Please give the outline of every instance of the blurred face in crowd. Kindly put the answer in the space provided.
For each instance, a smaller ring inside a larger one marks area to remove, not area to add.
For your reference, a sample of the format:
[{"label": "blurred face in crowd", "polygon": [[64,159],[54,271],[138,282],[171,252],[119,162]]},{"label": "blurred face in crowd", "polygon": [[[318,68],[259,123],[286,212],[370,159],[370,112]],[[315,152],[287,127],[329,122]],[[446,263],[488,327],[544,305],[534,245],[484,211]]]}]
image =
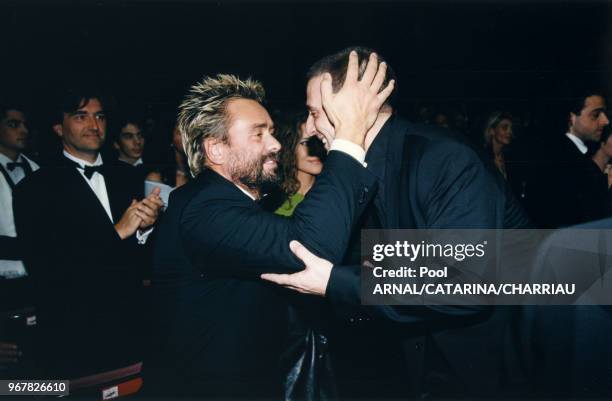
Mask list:
[{"label": "blurred face in crowd", "polygon": [[0,152],[6,155],[10,158],[16,158],[21,151],[25,149],[29,133],[26,124],[26,119],[23,113],[17,110],[8,110],[0,122]]},{"label": "blurred face in crowd", "polygon": [[177,150],[182,153],[184,153],[182,138],[178,125],[175,125],[174,130],[173,128],[172,144],[176,150]]},{"label": "blurred face in crowd", "polygon": [[224,159],[224,170],[233,182],[242,184],[252,189],[257,189],[264,184],[278,182],[277,170],[278,154],[281,147],[280,143],[275,139],[273,122],[265,108],[256,101],[248,99],[234,99],[229,102],[226,109],[228,125],[228,143],[223,145]]},{"label": "blurred face in crowd", "polygon": [[508,145],[512,142],[513,136],[513,132],[512,121],[508,119],[502,119],[496,126],[490,129],[491,140],[495,143],[503,145]]},{"label": "blurred face in crowd", "polygon": [[106,117],[102,105],[98,99],[93,98],[88,100],[84,99],[80,106],[76,111],[69,113],[64,113],[62,124],[57,124],[53,127],[55,132],[61,139],[65,150],[72,155],[93,162],[97,157],[99,151],[104,143],[106,134]]},{"label": "blurred face in crowd", "polygon": [[119,158],[128,162],[134,163],[141,158],[144,150],[145,140],[144,136],[139,126],[133,123],[129,123],[122,127],[118,138],[114,144],[115,149],[117,149],[119,153]]},{"label": "blurred face in crowd", "polygon": [[323,165],[319,157],[309,155],[307,143],[310,136],[306,130],[306,122],[300,125],[301,138],[296,147],[296,160],[297,170],[312,175],[317,175],[321,173]]},{"label": "blurred face in crowd", "polygon": [[332,146],[326,138],[335,138],[335,130],[323,109],[320,85],[323,75],[319,75],[310,79],[307,85],[306,96],[307,96],[306,103],[309,114],[306,123],[306,132],[308,136],[317,135],[325,144],[326,148]]},{"label": "blurred face in crowd", "polygon": [[605,99],[597,94],[586,98],[584,104],[584,106],[579,115],[570,112],[570,132],[585,141],[599,141],[604,128],[610,123],[606,114],[606,106]]}]

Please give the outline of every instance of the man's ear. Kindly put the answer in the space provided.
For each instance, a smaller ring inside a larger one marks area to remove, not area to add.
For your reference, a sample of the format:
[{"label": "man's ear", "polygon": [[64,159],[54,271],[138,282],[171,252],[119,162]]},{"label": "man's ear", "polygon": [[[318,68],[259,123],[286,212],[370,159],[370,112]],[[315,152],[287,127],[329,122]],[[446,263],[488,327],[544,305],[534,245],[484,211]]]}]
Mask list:
[{"label": "man's ear", "polygon": [[206,156],[206,160],[210,161],[213,164],[218,164],[216,165],[224,164],[226,160],[226,144],[221,141],[217,139],[211,138],[205,139],[203,144],[204,150]]},{"label": "man's ear", "polygon": [[119,152],[120,148],[117,142],[115,141],[113,141],[113,145],[114,149],[118,150]]},{"label": "man's ear", "polygon": [[59,124],[54,124],[52,127],[53,131],[58,135],[58,137],[62,138],[63,136],[63,131],[62,124],[58,123]]},{"label": "man's ear", "polygon": [[576,114],[575,114],[572,112],[570,112],[568,122],[568,124],[570,128],[574,126],[577,118]]}]

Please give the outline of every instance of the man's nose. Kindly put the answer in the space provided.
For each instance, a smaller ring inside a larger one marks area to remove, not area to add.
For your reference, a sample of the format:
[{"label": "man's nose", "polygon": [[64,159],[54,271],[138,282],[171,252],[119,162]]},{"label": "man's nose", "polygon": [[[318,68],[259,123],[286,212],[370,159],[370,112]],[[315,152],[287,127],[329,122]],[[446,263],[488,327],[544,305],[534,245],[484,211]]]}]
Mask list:
[{"label": "man's nose", "polygon": [[309,113],[308,117],[307,117],[305,129],[306,129],[306,134],[309,136],[315,135],[316,133],[316,128],[314,123],[314,119],[312,115],[312,114]]},{"label": "man's nose", "polygon": [[89,116],[88,121],[88,123],[89,129],[97,131],[99,131],[99,122],[96,116]]},{"label": "man's nose", "polygon": [[609,119],[605,113],[601,113],[601,121],[602,125],[606,126],[609,125],[610,122]]},{"label": "man's nose", "polygon": [[280,151],[281,147],[281,145],[275,137],[270,135],[269,138],[267,145],[266,143],[267,151],[270,153],[275,153]]}]

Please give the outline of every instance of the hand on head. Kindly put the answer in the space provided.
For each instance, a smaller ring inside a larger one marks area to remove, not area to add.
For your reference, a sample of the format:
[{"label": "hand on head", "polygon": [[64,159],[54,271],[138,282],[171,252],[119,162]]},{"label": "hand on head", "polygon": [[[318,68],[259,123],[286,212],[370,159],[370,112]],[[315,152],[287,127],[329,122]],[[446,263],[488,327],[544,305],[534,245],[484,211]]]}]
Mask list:
[{"label": "hand on head", "polygon": [[[358,79],[359,69],[357,52],[352,51],[349,56],[348,67],[345,80],[342,87],[337,93],[333,93],[332,78],[329,73],[325,73],[321,81],[321,89],[322,105],[329,120],[335,127],[335,138],[346,139],[363,147],[365,136],[376,120],[380,109],[392,92],[394,87],[393,80],[381,91],[386,75],[386,63],[378,63],[378,59],[375,53],[371,54],[362,79]],[[331,139],[327,137],[327,143],[331,144]]]}]

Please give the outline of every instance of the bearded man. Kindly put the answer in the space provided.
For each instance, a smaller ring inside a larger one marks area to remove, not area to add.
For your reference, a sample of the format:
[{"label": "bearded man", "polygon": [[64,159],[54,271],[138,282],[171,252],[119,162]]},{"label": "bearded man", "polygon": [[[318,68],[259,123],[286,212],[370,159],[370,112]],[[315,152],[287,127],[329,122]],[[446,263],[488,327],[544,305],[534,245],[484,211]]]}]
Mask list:
[{"label": "bearded man", "polygon": [[321,85],[326,107],[332,112],[339,130],[320,178],[290,219],[263,211],[258,203],[265,185],[276,181],[277,160],[280,145],[274,137],[273,122],[263,105],[264,91],[260,83],[227,75],[206,78],[193,87],[180,108],[179,127],[194,180],[172,193],[157,239],[154,261],[153,286],[156,291],[155,315],[160,323],[154,333],[159,340],[154,346],[156,359],[144,364],[150,378],[146,380],[152,395],[197,396],[201,398],[280,397],[282,393],[281,355],[285,349],[288,327],[287,302],[282,290],[260,280],[258,275],[271,269],[280,272],[296,272],[304,267],[289,249],[289,241],[296,239],[305,241],[318,251],[339,263],[347,246],[352,226],[371,196],[375,180],[364,167],[364,138],[393,87],[393,82],[381,91],[385,74],[385,64],[380,65],[374,55],[367,72],[360,81],[357,76],[357,55],[353,54],[344,87],[333,95],[330,76]]}]

